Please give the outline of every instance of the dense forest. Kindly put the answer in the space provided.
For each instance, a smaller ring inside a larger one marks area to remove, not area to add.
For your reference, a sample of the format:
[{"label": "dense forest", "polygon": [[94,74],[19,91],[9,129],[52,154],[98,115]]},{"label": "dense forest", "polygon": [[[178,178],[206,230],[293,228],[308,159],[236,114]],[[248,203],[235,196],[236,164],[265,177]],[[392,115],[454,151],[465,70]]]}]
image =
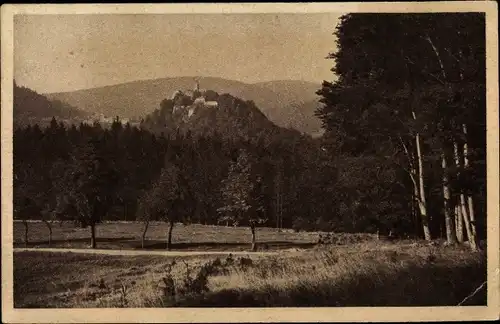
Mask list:
[{"label": "dense forest", "polygon": [[[359,14],[343,16],[336,32],[339,50],[328,57],[336,61],[333,70],[339,78],[335,83],[325,82],[319,93],[325,106],[318,111],[331,143],[330,149],[334,155],[358,157],[374,156],[378,158],[378,167],[384,166],[396,173],[395,182],[401,185],[400,191],[410,198],[412,214],[418,215],[425,240],[445,236],[448,243],[468,240],[474,249],[478,234],[484,236],[486,213],[486,143],[485,22],[483,13],[448,13],[444,14]],[[383,199],[376,206],[380,207],[391,200]]]},{"label": "dense forest", "polygon": [[[109,129],[98,124],[65,126],[54,118],[47,129],[36,126],[16,127],[14,134],[14,218],[19,219],[76,219],[92,229],[100,220],[159,220],[190,223],[244,225],[254,229],[261,226],[342,232],[379,232],[393,235],[419,237],[429,240],[443,237],[450,243],[469,241],[472,248],[485,236],[486,206],[486,135],[485,34],[484,14],[351,14],[343,16],[336,31],[338,51],[328,57],[335,61],[332,70],[339,78],[334,82],[324,82],[319,92],[323,106],[316,111],[325,131],[323,136],[315,139],[290,129],[280,128],[268,120],[251,101],[244,101],[227,94],[210,93],[219,104],[218,108],[201,110],[189,119],[173,115],[175,99],[164,99],[156,111],[145,117],[140,127],[122,125],[118,117]],[[36,105],[31,101],[18,101],[14,105]]]}]

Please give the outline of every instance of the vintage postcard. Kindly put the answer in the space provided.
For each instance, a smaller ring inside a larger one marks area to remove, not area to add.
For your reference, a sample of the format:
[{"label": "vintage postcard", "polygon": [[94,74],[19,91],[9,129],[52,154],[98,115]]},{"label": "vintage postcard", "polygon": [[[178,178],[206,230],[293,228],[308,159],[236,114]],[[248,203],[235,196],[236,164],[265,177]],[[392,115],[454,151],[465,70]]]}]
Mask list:
[{"label": "vintage postcard", "polygon": [[6,323],[287,322],[483,320],[499,318],[499,136],[497,3],[490,1],[445,2],[256,4],[8,5],[1,6],[2,118],[2,321]]}]

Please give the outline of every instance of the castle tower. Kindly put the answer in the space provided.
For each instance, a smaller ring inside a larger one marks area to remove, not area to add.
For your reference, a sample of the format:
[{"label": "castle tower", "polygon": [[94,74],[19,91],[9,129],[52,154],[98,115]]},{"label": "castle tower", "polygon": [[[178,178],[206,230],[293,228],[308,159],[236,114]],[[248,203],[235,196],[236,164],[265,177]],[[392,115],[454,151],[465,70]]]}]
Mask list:
[{"label": "castle tower", "polygon": [[192,99],[194,100],[201,96],[201,93],[199,84],[199,80],[197,79],[195,79],[195,87],[193,91],[193,95]]}]

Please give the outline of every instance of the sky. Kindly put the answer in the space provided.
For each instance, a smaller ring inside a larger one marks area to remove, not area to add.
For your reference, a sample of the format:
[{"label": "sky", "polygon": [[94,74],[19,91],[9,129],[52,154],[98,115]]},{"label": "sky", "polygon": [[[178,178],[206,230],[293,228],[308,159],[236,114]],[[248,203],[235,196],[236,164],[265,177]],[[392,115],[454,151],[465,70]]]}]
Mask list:
[{"label": "sky", "polygon": [[182,76],[205,76],[220,77],[250,83],[274,80],[302,80],[320,83],[324,80],[333,80],[332,61],[325,58],[330,52],[335,51],[335,37],[333,33],[340,17],[338,13],[282,14],[152,14],[132,15],[128,14],[46,15],[17,15],[14,19],[14,76],[17,83],[42,93],[69,91],[115,84],[137,80]]}]

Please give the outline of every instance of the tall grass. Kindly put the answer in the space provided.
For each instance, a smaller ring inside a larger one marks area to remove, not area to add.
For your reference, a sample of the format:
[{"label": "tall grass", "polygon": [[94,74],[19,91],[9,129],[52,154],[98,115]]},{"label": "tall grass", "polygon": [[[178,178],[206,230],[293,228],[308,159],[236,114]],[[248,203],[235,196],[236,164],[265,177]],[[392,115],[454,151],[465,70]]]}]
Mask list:
[{"label": "tall grass", "polygon": [[[486,265],[483,256],[462,251],[421,250],[417,251],[372,251],[353,253],[340,253],[328,250],[317,253],[289,258],[268,258],[248,268],[232,268],[230,274],[213,278],[211,284],[211,292],[205,295],[191,296],[177,300],[176,306],[214,307],[218,306],[235,307],[355,306],[417,306],[456,305],[486,279]],[[486,304],[486,294],[484,289],[480,295],[470,300],[468,304]]]},{"label": "tall grass", "polygon": [[[134,257],[56,253],[17,252],[14,259],[15,307],[257,307],[348,306],[455,306],[486,280],[486,255],[479,253],[472,253],[467,249],[409,244],[388,244],[372,242],[340,247],[329,246],[276,256],[252,256],[252,259],[204,257],[180,257],[172,266],[172,258],[139,256]],[[486,289],[482,289],[477,295],[467,301],[464,305],[484,305],[486,301]],[[175,287],[175,297],[167,296],[164,284],[170,276]],[[215,262],[216,266],[201,276],[202,269]],[[200,277],[201,287],[192,285],[196,276]]]}]

